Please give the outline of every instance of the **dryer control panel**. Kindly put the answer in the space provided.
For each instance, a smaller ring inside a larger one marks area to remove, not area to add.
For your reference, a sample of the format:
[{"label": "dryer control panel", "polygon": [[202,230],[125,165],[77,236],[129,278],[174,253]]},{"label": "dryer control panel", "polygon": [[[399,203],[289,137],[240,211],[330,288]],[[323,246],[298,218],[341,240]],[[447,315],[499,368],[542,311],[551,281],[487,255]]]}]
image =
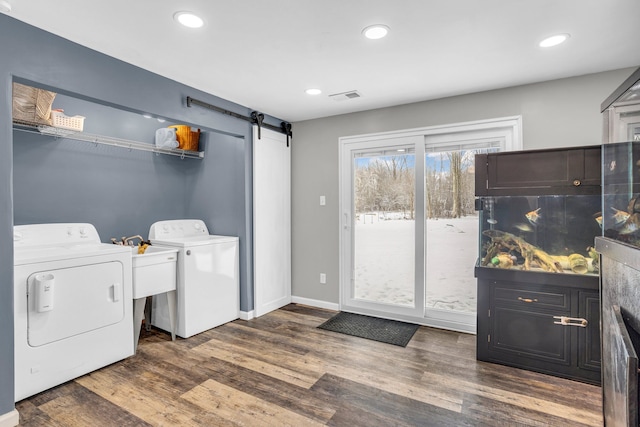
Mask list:
[{"label": "dryer control panel", "polygon": [[43,246],[62,244],[69,244],[100,243],[100,239],[97,230],[92,224],[86,223],[53,223],[51,224],[38,224],[20,225],[14,226],[14,247],[18,248],[20,247]]}]

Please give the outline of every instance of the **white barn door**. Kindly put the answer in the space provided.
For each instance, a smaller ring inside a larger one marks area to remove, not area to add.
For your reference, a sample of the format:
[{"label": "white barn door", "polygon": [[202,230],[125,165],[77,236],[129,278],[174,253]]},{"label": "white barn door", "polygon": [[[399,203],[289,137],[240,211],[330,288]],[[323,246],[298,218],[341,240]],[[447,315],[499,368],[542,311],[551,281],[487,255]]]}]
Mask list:
[{"label": "white barn door", "polygon": [[260,316],[290,303],[291,299],[291,218],[290,149],[287,145],[287,135],[261,128],[261,139],[258,139],[258,128],[254,125],[253,130],[253,221],[255,317]]}]

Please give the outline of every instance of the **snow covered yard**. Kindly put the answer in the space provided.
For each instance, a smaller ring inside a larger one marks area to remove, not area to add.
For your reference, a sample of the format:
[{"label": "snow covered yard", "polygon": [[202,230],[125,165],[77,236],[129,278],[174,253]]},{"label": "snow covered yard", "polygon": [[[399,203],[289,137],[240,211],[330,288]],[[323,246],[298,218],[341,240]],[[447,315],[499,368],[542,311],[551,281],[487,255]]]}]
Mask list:
[{"label": "snow covered yard", "polygon": [[[374,220],[369,216],[365,222],[364,217],[355,226],[355,268],[356,282],[355,297],[361,299],[403,305],[413,305],[414,295],[414,238],[415,222],[411,220],[396,219],[388,220]],[[468,216],[463,218],[449,219],[431,219],[426,221],[426,307],[469,312],[476,312],[476,280],[474,276],[474,268],[478,254],[478,216]]]}]

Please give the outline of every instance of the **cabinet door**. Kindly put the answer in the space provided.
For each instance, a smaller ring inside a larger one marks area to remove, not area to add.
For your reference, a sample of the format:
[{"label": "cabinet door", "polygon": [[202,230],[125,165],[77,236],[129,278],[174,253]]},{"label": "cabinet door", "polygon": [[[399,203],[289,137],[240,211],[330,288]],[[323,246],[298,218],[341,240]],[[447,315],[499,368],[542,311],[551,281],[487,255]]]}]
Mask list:
[{"label": "cabinet door", "polygon": [[476,160],[476,195],[530,195],[561,194],[565,195],[576,194],[600,194],[601,167],[600,163],[601,155],[600,146],[570,149],[550,150],[539,150],[497,153],[488,154]]},{"label": "cabinet door", "polygon": [[579,300],[579,312],[578,316],[587,320],[587,327],[583,328],[578,328],[578,364],[579,368],[600,372],[601,362],[600,325],[600,313],[599,292],[594,292],[580,291],[578,296]]},{"label": "cabinet door", "polygon": [[[492,328],[489,339],[489,350],[499,352],[505,360],[520,364],[528,363],[522,360],[523,356],[539,361],[569,366],[571,362],[571,344],[570,329],[554,324],[553,314],[546,312],[541,312],[520,308],[497,306],[493,308],[491,324]],[[567,314],[560,312],[559,315]]]}]

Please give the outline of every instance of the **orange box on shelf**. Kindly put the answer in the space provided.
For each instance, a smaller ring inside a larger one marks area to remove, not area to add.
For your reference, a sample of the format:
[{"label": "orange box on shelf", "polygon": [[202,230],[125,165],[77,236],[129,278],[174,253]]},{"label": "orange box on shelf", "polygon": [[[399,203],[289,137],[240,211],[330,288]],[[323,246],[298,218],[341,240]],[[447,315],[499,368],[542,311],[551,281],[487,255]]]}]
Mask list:
[{"label": "orange box on shelf", "polygon": [[185,125],[173,125],[169,128],[176,128],[176,135],[178,143],[179,144],[178,149],[181,149],[191,151],[199,151],[199,146],[200,128],[193,132],[191,126]]}]

